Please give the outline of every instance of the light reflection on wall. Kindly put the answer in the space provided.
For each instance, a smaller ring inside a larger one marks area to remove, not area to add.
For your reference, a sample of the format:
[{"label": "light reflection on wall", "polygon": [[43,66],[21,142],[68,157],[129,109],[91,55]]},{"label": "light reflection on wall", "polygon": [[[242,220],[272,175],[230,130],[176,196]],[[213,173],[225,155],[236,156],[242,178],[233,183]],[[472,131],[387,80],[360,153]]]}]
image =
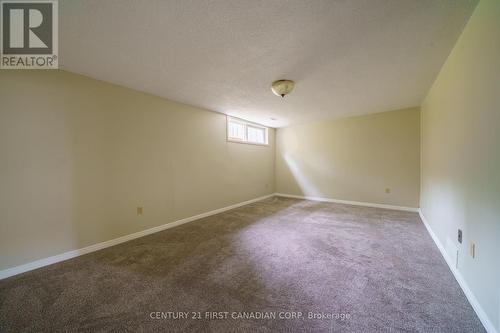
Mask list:
[{"label": "light reflection on wall", "polygon": [[283,158],[288,167],[288,168],[293,175],[304,196],[322,196],[318,190],[314,185],[301,171],[297,163],[290,154],[284,152]]}]

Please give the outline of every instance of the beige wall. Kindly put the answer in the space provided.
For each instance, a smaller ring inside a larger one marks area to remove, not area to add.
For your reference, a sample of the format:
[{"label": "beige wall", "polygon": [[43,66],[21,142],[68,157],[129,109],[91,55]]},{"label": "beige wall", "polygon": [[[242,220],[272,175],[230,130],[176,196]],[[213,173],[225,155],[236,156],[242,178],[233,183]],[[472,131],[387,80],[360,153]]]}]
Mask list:
[{"label": "beige wall", "polygon": [[[270,130],[270,147],[226,142],[225,115],[172,102],[150,95],[61,71],[0,71],[0,270],[114,238],[268,194],[274,192],[274,130]],[[144,206],[144,216],[136,217],[136,206]]]},{"label": "beige wall", "polygon": [[[420,157],[419,118],[419,108],[414,108],[296,126],[277,130],[276,139],[276,192],[288,194],[403,206],[418,207],[419,193],[419,161]],[[385,188],[390,188],[391,193],[385,193]]]},{"label": "beige wall", "polygon": [[[496,329],[500,332],[500,141],[500,0],[483,0],[478,5],[422,105],[422,186],[421,203],[422,211],[432,229],[446,249],[451,258],[458,247],[458,270],[463,277]],[[475,242],[477,255],[474,260],[468,253],[470,242]],[[459,245],[457,238],[457,228],[463,229],[463,243]]]}]

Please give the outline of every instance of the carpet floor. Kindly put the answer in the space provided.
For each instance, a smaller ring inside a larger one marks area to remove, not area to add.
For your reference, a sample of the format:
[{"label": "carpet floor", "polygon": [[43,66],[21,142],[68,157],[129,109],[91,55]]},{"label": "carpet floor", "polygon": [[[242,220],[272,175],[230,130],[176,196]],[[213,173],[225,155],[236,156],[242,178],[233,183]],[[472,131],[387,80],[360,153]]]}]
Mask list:
[{"label": "carpet floor", "polygon": [[41,332],[73,331],[106,332],[111,331],[156,332],[160,331],[273,332],[485,332],[483,327],[416,213],[274,197],[83,256],[29,272],[0,281],[0,332],[32,331]]}]

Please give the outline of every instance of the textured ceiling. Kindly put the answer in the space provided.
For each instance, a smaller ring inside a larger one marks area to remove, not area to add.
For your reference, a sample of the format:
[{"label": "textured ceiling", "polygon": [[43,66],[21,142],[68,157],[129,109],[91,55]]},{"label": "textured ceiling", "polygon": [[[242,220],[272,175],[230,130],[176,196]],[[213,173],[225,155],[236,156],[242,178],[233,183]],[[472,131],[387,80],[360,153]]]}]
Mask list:
[{"label": "textured ceiling", "polygon": [[[236,116],[274,127],[278,127],[323,119],[385,111],[419,105],[447,57],[477,2],[468,0],[251,0],[206,1],[202,0],[65,0],[60,2],[60,68],[150,93],[173,100]],[[296,89],[283,99],[272,94],[270,87],[272,81],[282,78],[296,80]]]}]

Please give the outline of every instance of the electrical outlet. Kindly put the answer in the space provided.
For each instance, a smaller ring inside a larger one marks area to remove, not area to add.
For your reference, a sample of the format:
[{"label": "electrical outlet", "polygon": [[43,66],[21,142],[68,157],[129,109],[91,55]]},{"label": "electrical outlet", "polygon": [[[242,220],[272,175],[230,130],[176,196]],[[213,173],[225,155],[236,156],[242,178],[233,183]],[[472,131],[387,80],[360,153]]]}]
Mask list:
[{"label": "electrical outlet", "polygon": [[142,216],[143,214],[143,208],[142,206],[138,206],[136,212],[137,212],[137,216]]},{"label": "electrical outlet", "polygon": [[471,242],[470,245],[470,254],[472,258],[475,258],[475,243]]}]

